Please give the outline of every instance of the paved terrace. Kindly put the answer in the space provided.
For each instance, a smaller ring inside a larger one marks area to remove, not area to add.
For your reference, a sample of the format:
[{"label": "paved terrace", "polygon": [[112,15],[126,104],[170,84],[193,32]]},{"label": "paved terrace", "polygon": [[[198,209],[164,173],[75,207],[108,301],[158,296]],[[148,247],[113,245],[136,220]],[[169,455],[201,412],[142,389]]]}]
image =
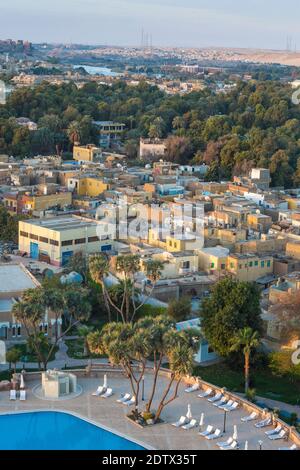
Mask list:
[{"label": "paved terrace", "polygon": [[[188,404],[191,404],[193,417],[199,420],[202,412],[206,414],[203,429],[210,424],[223,430],[223,423],[224,413],[205,399],[196,397],[198,392],[188,394],[183,391],[186,385],[182,384],[179,391],[179,397],[165,409],[162,416],[164,423],[142,429],[138,426],[132,423],[126,418],[129,408],[115,402],[122,392],[130,392],[128,380],[120,372],[107,372],[108,380],[108,386],[113,388],[114,393],[113,397],[105,399],[91,395],[103,381],[103,372],[93,372],[93,377],[78,377],[78,384],[84,389],[80,396],[72,399],[55,401],[39,399],[31,392],[35,385],[40,384],[40,380],[34,375],[26,379],[27,399],[24,403],[18,400],[15,402],[9,401],[8,392],[0,392],[0,413],[20,412],[38,410],[57,410],[75,413],[96,423],[143,443],[148,447],[165,450],[217,450],[216,442],[226,440],[233,434],[233,426],[237,424],[238,434],[238,440],[242,450],[247,439],[249,446],[249,450],[257,450],[259,446],[258,441],[263,441],[262,450],[275,450],[279,448],[292,445],[291,441],[282,440],[272,441],[263,432],[273,428],[269,427],[262,430],[255,428],[253,423],[241,423],[241,417],[249,415],[251,411],[241,408],[227,414],[226,434],[216,441],[209,441],[198,435],[199,428],[187,431],[175,428],[169,424],[178,420],[180,416],[187,413]],[[157,390],[161,394],[167,382],[167,377],[160,377]],[[149,394],[150,378],[146,373],[145,378],[145,399]]]}]

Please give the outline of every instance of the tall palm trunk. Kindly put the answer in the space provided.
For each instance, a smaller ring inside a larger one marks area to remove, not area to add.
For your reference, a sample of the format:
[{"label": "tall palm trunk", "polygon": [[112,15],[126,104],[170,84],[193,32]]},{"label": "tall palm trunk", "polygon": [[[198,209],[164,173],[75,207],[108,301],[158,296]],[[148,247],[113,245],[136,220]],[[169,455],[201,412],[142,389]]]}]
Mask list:
[{"label": "tall palm trunk", "polygon": [[108,315],[109,324],[111,321],[111,311],[109,303],[107,297],[106,287],[104,282],[105,281],[101,282],[102,291],[105,305]]},{"label": "tall palm trunk", "polygon": [[251,353],[247,352],[245,354],[245,367],[244,365],[245,373],[245,392],[247,395],[247,393],[249,389],[249,379],[250,361],[250,354]]}]

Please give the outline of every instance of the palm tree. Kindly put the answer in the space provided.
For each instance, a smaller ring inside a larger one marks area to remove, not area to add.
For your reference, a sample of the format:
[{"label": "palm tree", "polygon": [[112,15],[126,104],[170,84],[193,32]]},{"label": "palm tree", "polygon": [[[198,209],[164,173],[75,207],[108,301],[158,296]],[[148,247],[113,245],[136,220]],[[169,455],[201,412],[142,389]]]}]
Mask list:
[{"label": "palm tree", "polygon": [[74,143],[79,143],[81,138],[81,136],[80,125],[78,121],[72,121],[69,125],[69,126],[67,130],[67,134],[69,138],[69,139],[73,146],[76,144]]},{"label": "palm tree", "polygon": [[[91,277],[97,284],[101,285],[105,304],[109,315],[109,323],[111,320],[111,306],[120,315],[123,322],[125,323],[133,321],[137,312],[144,304],[151,295],[152,291],[144,299],[138,306],[136,300],[139,294],[138,290],[135,286],[135,276],[140,270],[140,256],[136,255],[118,255],[115,262],[115,269],[116,273],[120,274],[122,279],[119,281],[118,285],[109,291],[105,283],[105,278],[108,277],[110,268],[108,258],[102,254],[98,254],[90,257],[89,264],[89,269]],[[161,276],[162,263],[160,261],[150,260],[144,264],[147,276],[152,282],[154,290],[154,285]]]},{"label": "palm tree", "polygon": [[89,355],[90,353],[88,338],[89,334],[93,331],[93,328],[86,325],[83,325],[79,327],[77,329],[79,337],[83,338],[84,342],[84,349],[83,354],[85,357]]},{"label": "palm tree", "polygon": [[244,329],[240,330],[234,338],[233,338],[231,350],[234,351],[239,351],[242,349],[244,355],[245,361],[244,369],[245,371],[245,393],[247,394],[249,387],[250,356],[252,350],[257,348],[260,342],[259,337],[259,333],[251,328],[246,326]]},{"label": "palm tree", "polygon": [[109,322],[111,322],[111,311],[110,307],[109,298],[106,287],[105,283],[105,279],[109,274],[109,263],[108,259],[105,255],[101,254],[97,254],[90,257],[89,262],[89,272],[92,279],[95,283],[100,285],[102,289],[102,292],[107,312],[108,312]]}]

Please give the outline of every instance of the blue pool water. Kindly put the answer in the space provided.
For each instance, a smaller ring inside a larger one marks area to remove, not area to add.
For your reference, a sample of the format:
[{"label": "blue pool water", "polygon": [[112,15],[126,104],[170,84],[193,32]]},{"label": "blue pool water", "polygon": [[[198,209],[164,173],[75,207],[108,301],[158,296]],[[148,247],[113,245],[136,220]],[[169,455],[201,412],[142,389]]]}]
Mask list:
[{"label": "blue pool water", "polygon": [[69,414],[57,412],[32,412],[0,416],[0,450],[104,450],[143,450],[143,447],[128,440]]}]

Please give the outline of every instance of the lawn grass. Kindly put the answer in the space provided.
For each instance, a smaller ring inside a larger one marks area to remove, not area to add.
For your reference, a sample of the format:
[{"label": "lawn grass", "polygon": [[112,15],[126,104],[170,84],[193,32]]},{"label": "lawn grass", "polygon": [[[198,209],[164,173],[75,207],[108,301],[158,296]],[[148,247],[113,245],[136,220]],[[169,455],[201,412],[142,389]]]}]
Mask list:
[{"label": "lawn grass", "polygon": [[[280,377],[274,376],[268,367],[258,369],[252,369],[251,378],[252,382],[251,386],[256,389],[256,395],[263,397],[288,403],[294,405],[299,404],[300,396],[300,382],[292,384],[284,377]],[[220,387],[225,387],[230,391],[244,393],[244,378],[243,371],[238,371],[231,369],[225,362],[206,367],[198,366],[195,368],[194,375],[198,375],[204,380]]]}]

